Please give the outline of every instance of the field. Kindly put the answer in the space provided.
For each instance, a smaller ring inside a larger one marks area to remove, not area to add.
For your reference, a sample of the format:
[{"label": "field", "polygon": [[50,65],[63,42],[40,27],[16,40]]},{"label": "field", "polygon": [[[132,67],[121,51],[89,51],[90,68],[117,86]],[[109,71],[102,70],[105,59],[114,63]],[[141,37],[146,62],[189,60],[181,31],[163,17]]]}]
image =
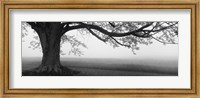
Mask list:
[{"label": "field", "polygon": [[[76,76],[178,76],[178,60],[165,60],[145,59],[123,59],[97,58],[61,58],[61,64],[69,68],[81,72]],[[41,58],[22,58],[22,70],[29,70],[33,68],[35,68],[39,66],[41,62]]]}]

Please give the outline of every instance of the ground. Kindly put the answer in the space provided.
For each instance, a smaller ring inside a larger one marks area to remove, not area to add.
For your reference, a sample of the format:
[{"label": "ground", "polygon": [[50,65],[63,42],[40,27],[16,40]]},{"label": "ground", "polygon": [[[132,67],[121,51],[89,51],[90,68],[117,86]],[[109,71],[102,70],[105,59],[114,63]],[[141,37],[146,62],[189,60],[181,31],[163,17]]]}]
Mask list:
[{"label": "ground", "polygon": [[[164,60],[136,59],[132,60],[128,59],[105,59],[83,58],[61,58],[61,62],[63,66],[67,67],[76,72],[73,74],[69,74],[70,76],[74,75],[75,76],[177,76],[178,74],[178,60],[173,60],[167,59],[169,60]],[[42,58],[23,58],[22,63],[23,66],[22,67],[23,72],[25,72],[27,70],[33,69],[39,66]]]}]

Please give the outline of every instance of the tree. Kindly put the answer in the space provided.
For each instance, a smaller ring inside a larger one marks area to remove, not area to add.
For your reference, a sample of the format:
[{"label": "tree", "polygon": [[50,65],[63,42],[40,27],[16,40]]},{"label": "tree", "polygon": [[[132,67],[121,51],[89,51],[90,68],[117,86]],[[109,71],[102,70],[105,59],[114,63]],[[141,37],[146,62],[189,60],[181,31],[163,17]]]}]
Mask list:
[{"label": "tree", "polygon": [[73,30],[85,31],[86,32],[94,36],[101,41],[105,43],[110,43],[113,47],[117,47],[121,46],[129,48],[134,52],[134,50],[138,50],[139,49],[138,44],[152,44],[152,40],[155,40],[161,43],[166,44],[177,44],[178,32],[178,22],[26,22],[26,24],[32,28],[37,34],[39,37],[43,55],[41,65],[37,68],[31,71],[31,72],[38,73],[43,73],[51,75],[73,74],[73,71],[67,68],[68,67],[63,67],[60,62],[60,43],[66,42],[70,42],[73,47],[74,45],[74,48],[71,52],[75,54],[81,54],[81,51],[77,48],[75,48],[75,46],[80,46],[87,47],[85,44],[80,41],[79,41],[73,36],[68,36],[67,32]]}]

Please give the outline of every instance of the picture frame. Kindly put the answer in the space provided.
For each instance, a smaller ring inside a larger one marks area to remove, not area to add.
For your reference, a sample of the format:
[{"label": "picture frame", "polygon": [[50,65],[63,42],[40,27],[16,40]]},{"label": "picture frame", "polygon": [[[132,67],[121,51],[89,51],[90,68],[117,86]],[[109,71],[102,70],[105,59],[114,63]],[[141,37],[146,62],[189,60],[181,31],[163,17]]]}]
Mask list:
[{"label": "picture frame", "polygon": [[[160,1],[142,1],[126,0],[122,1],[118,0],[114,1],[115,0],[95,0],[97,1],[87,0],[84,1],[78,0],[75,3],[73,0],[65,1],[32,1],[34,2],[26,1],[1,1],[1,7],[2,11],[1,20],[2,20],[1,25],[1,38],[0,42],[1,50],[1,65],[0,63],[1,69],[1,96],[7,98],[17,97],[21,98],[22,97],[39,98],[55,96],[56,98],[67,97],[98,97],[108,98],[117,97],[121,98],[126,97],[152,97],[156,98],[165,97],[169,98],[173,97],[190,98],[196,98],[200,97],[199,94],[199,87],[200,89],[199,82],[199,53],[199,24],[199,0],[179,1],[170,1],[166,0]],[[114,9],[112,10],[119,9],[156,9],[160,10],[165,9],[174,9],[172,10],[181,9],[187,9],[191,10],[191,66],[191,89],[185,89],[175,88],[171,89],[165,88],[164,89],[158,88],[143,89],[143,88],[128,88],[122,89],[124,88],[118,89],[119,88],[114,89],[104,88],[92,88],[84,89],[80,88],[70,89],[63,88],[43,89],[32,88],[18,89],[10,89],[9,84],[11,82],[9,72],[10,74],[9,59],[9,48],[9,36],[10,26],[9,11],[13,9],[70,9]]]}]

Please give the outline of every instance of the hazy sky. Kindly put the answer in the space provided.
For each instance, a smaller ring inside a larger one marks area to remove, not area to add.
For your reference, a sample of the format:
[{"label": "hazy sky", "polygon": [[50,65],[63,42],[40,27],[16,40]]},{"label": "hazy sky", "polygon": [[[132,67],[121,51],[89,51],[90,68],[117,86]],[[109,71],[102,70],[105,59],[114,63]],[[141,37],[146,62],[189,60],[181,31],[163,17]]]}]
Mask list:
[{"label": "hazy sky", "polygon": [[[95,37],[91,35],[81,35],[79,31],[78,33],[77,30],[74,30],[67,33],[68,34],[76,36],[77,39],[85,43],[86,44],[88,48],[81,48],[81,51],[82,49],[84,55],[80,56],[74,56],[73,54],[69,55],[68,52],[71,48],[70,49],[71,46],[67,43],[63,44],[63,47],[61,48],[64,52],[67,55],[61,55],[61,57],[72,57],[91,58],[156,58],[154,59],[167,58],[178,59],[178,44],[173,44],[163,45],[163,44],[156,41],[153,42],[153,44],[147,46],[145,45],[140,45],[140,50],[137,50],[135,51],[136,55],[133,54],[131,50],[122,46],[115,48],[109,45],[109,43],[106,44]],[[38,34],[32,32],[34,31],[29,27],[27,27],[28,34],[22,40],[22,57],[42,57],[42,54],[41,49],[37,49],[33,50],[33,48],[27,48],[30,46],[30,42],[33,40],[36,40],[32,37]]]}]

